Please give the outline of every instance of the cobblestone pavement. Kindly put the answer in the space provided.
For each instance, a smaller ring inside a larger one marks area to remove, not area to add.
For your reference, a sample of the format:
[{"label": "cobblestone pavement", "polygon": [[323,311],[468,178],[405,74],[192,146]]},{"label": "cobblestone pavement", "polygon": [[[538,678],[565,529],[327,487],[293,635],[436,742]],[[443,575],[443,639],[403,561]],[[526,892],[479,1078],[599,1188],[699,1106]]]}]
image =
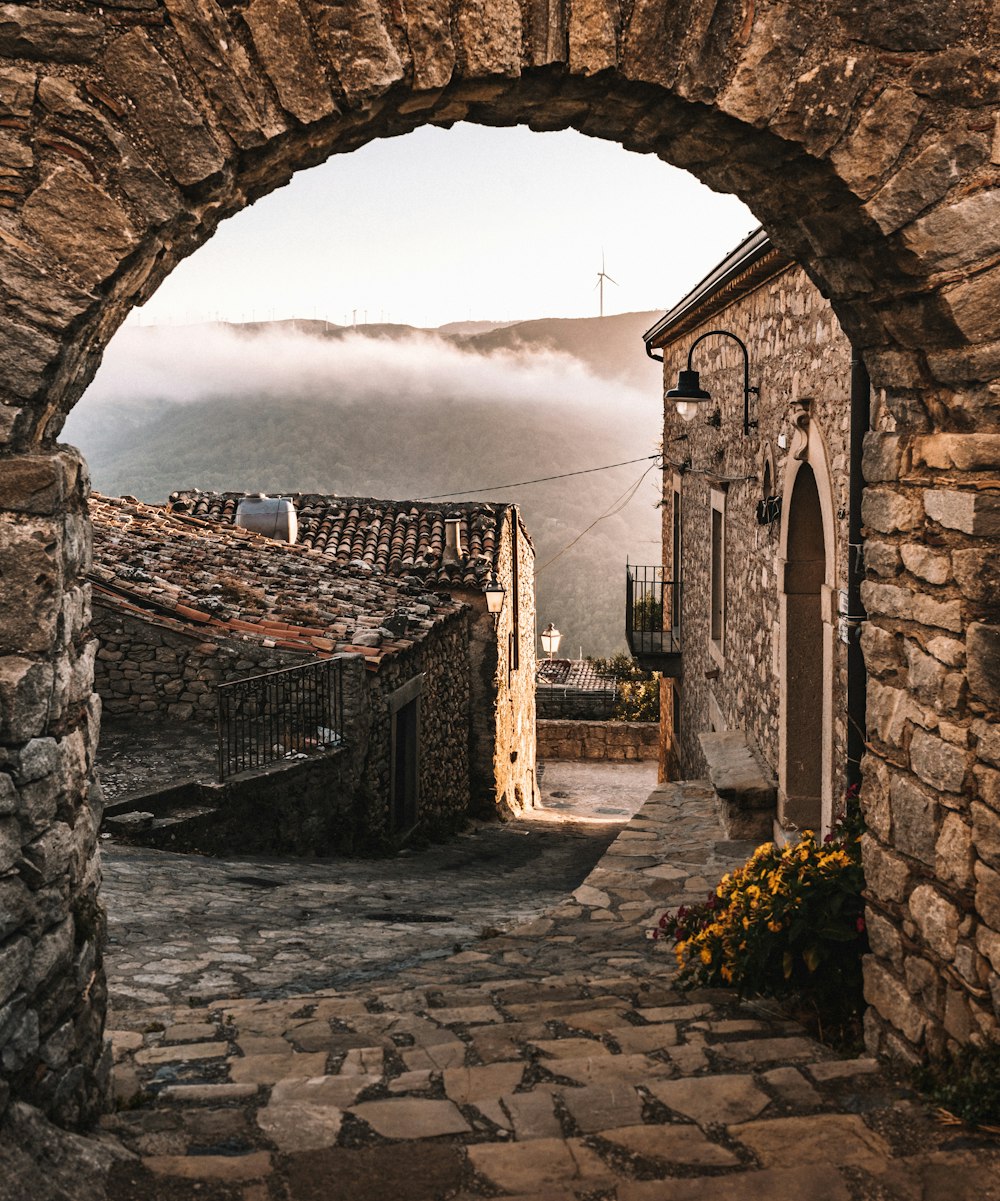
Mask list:
[{"label": "cobblestone pavement", "polygon": [[168,853],[104,841],[104,896],[109,918],[108,974],[113,1006],[200,1002],[237,995],[275,997],[367,979],[461,948],[545,912],[564,898],[591,870],[621,827],[646,799],[657,778],[655,764],[583,764],[549,761],[542,776],[542,808],[516,823],[478,823],[450,842],[390,858],[365,860],[223,859]]},{"label": "cobblestone pavement", "polygon": [[527,1201],[970,1201],[999,1201],[1000,1158],[994,1141],[936,1125],[903,1085],[868,1058],[841,1058],[806,1037],[801,1027],[719,992],[680,992],[671,985],[672,956],[644,933],[661,908],[701,897],[722,872],[744,858],[749,846],[720,839],[708,788],[691,782],[658,787],[583,884],[540,919],[447,957],[418,963],[381,978],[273,1001],[239,994],[204,1005],[136,1005],[114,1013],[115,1086],[123,1107],[103,1124],[136,1158],[115,1165],[108,1181],[112,1201],[467,1201],[500,1196]]}]

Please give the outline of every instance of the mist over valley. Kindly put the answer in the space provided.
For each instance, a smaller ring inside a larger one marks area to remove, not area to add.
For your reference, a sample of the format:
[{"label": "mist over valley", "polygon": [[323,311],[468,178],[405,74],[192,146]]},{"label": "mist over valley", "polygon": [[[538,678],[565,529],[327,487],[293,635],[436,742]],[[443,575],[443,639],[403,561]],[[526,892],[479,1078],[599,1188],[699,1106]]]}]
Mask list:
[{"label": "mist over valley", "polygon": [[[80,447],[89,461],[94,489],[162,504],[177,487],[281,493],[309,491],[413,500],[483,489],[478,499],[518,502],[536,548],[538,622],[554,622],[564,635],[562,654],[610,654],[624,646],[624,562],[658,562],[660,474],[653,459],[608,470],[508,489],[504,485],[655,455],[662,424],[659,370],[644,354],[641,335],[660,314],[654,313],[502,324],[460,322],[432,332],[399,325],[336,326],[320,321],[123,329],[111,344],[95,380],[66,423],[62,439]],[[594,519],[611,512],[569,549],[565,549]]]}]

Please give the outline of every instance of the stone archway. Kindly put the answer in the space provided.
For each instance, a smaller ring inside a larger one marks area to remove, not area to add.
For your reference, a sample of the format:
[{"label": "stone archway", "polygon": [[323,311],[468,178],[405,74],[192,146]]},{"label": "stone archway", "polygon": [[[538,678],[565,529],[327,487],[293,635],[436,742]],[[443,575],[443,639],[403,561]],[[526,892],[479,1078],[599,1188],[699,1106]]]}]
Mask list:
[{"label": "stone archway", "polygon": [[[263,0],[222,8],[213,0],[147,0],[135,8],[4,6],[0,19],[0,567],[5,596],[0,632],[0,883],[3,896],[0,1108],[10,1093],[34,1100],[63,1122],[82,1118],[101,1102],[103,981],[92,766],[99,716],[91,691],[93,646],[88,635],[86,473],[77,456],[54,442],[116,327],[223,220],[308,166],[377,138],[461,120],[581,130],[686,167],[711,186],[738,194],[827,294],[879,391],[875,425],[866,447],[866,521],[879,551],[869,554],[870,751],[865,770],[869,887],[885,931],[870,977],[870,1043],[908,1052],[997,1028],[997,1004],[982,982],[1000,967],[1000,864],[991,848],[1000,788],[1000,625],[992,579],[1000,502],[987,485],[1000,462],[996,377],[1000,373],[995,13],[991,0],[891,0],[799,6],[743,0],[641,0],[625,6],[598,0],[403,0],[398,4]],[[967,678],[967,700],[941,720],[924,686],[936,670]],[[922,841],[897,837],[917,808],[937,831],[948,809],[943,867]],[[906,988],[899,928],[913,927],[905,959],[948,987]]]}]

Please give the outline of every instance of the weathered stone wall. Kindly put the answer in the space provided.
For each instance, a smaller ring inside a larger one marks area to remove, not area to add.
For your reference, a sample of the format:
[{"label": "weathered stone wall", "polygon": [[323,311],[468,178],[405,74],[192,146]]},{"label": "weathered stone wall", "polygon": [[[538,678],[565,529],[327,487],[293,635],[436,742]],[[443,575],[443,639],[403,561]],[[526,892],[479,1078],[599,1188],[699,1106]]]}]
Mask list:
[{"label": "weathered stone wall", "polygon": [[995,540],[1000,531],[1000,433],[900,434],[889,405],[877,409],[877,429],[865,441],[866,581],[862,595],[871,618],[863,636],[868,672],[868,743],[862,797],[867,823],[865,866],[870,905],[869,930],[874,956],[866,972],[867,1030],[871,1047],[906,1057],[1000,1034],[1000,625],[1000,563]]},{"label": "weathered stone wall", "polygon": [[[2,171],[0,238],[0,522],[7,561],[0,672],[4,754],[11,763],[35,737],[84,747],[59,768],[59,802],[33,809],[19,795],[32,782],[9,778],[18,838],[57,844],[70,831],[78,860],[41,926],[20,909],[6,937],[11,991],[51,1035],[73,1020],[52,1066],[34,1052],[0,1057],[1,1080],[67,1118],[99,1090],[100,977],[82,969],[96,944],[92,923],[75,921],[81,969],[53,968],[58,1004],[38,1009],[47,993],[26,957],[47,930],[72,917],[97,880],[88,796],[95,709],[83,732],[92,671],[76,629],[84,605],[78,574],[87,532],[76,488],[41,481],[66,414],[90,382],[113,330],[224,219],[329,155],[430,123],[528,124],[537,129],[573,128],[667,160],[748,201],[774,238],[822,288],[884,397],[878,435],[900,438],[945,434],[972,439],[946,467],[919,464],[915,479],[873,450],[870,478],[898,509],[900,527],[915,543],[940,533],[958,568],[961,550],[998,552],[1000,533],[989,512],[994,490],[976,486],[1000,426],[998,326],[998,44],[993,0],[873,0],[863,5],[820,0],[812,6],[638,3],[624,6],[451,3],[405,11],[376,2],[348,8],[263,0],[224,9],[210,0],[158,0],[141,8],[4,6],[0,27],[0,99]],[[876,608],[874,626],[894,638],[896,620],[929,638],[937,633],[936,584],[907,568],[889,569],[898,617]],[[977,665],[968,677],[970,743],[959,753],[984,757],[1000,706],[990,675]],[[979,654],[997,618],[990,604],[962,596],[959,640]],[[880,789],[912,775],[906,722],[900,747],[888,747]],[[981,859],[970,921],[996,907],[994,869]],[[914,928],[919,954],[942,981],[955,963]],[[946,810],[956,793],[931,786],[935,804]],[[975,844],[990,854],[981,819]],[[923,1026],[906,1032],[922,1047]]]},{"label": "weathered stone wall", "polygon": [[488,694],[495,697],[493,768],[495,787],[493,809],[503,814],[516,814],[533,805],[537,797],[535,733],[535,625],[534,550],[522,526],[517,529],[517,610],[512,592],[514,541],[512,527],[517,518],[515,511],[509,509],[504,523],[503,534],[497,556],[497,577],[506,583],[507,593],[497,623],[494,643],[497,655],[493,685]]},{"label": "weathered stone wall", "polygon": [[[819,427],[834,480],[830,507],[834,515],[834,588],[847,588],[851,348],[830,307],[800,268],[793,266],[692,328],[664,349],[664,388],[674,388],[679,369],[686,368],[688,349],[700,334],[721,327],[736,333],[748,346],[752,384],[760,386],[760,396],[751,398],[751,415],[759,425],[747,438],[743,432],[743,356],[731,339],[711,338],[698,345],[695,365],[713,398],[691,422],[681,421],[672,402],[665,400],[664,555],[669,565],[672,544],[673,478],[681,474],[683,676],[678,747],[683,776],[705,776],[706,764],[698,736],[705,731],[742,728],[777,777],[779,766],[779,709],[782,666],[779,641],[780,537],[782,519],[763,526],[756,521],[757,502],[762,496],[763,463],[773,461],[772,492],[781,497],[795,445],[795,404],[809,398],[809,422]],[[725,591],[724,652],[721,659],[710,652],[711,490],[725,492]],[[832,783],[835,794],[841,793],[846,756],[846,645],[837,641],[834,648]],[[718,404],[722,424],[715,429],[705,419]],[[793,727],[820,715],[790,715]]]},{"label": "weathered stone wall", "polygon": [[422,826],[432,831],[446,831],[460,825],[468,812],[470,800],[469,744],[470,683],[467,614],[464,610],[436,626],[413,649],[383,664],[378,674],[368,676],[369,729],[361,738],[365,754],[359,793],[360,819],[370,841],[391,842],[399,832],[393,830],[386,800],[390,794],[391,748],[391,720],[389,702],[392,693],[423,672],[419,707],[419,819]]},{"label": "weathered stone wall", "polygon": [[654,761],[659,759],[659,724],[654,722],[629,722],[543,719],[537,722],[537,752],[540,760],[553,759],[619,761]]},{"label": "weathered stone wall", "polygon": [[4,592],[0,619],[0,1112],[12,1094],[33,1102],[64,1124],[88,1120],[103,1106],[110,1062],[101,1047],[106,990],[102,959],[104,916],[98,895],[101,871],[95,847],[102,806],[100,792],[92,777],[101,701],[90,689],[97,642],[89,635],[90,587],[84,580],[89,564],[86,469],[74,451],[56,451],[0,461],[0,586]]},{"label": "weathered stone wall", "polygon": [[215,689],[219,684],[306,661],[308,656],[261,646],[259,642],[233,643],[231,639],[212,639],[199,632],[186,633],[123,612],[94,598],[92,628],[101,645],[96,655],[94,688],[101,698],[105,717],[122,717],[158,713],[173,721],[216,722],[218,708]]}]

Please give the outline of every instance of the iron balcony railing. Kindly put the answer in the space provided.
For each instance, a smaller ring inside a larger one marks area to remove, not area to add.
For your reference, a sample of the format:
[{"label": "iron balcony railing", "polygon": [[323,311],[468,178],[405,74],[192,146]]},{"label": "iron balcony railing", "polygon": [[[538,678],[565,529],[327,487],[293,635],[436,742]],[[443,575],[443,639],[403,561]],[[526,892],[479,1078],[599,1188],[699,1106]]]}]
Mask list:
[{"label": "iron balcony railing", "polygon": [[628,564],[626,574],[626,638],[633,656],[640,661],[679,656],[681,648],[680,631],[680,584],[665,578],[663,566],[639,566]]},{"label": "iron balcony railing", "polygon": [[333,658],[281,669],[218,686],[218,777],[221,782],[233,775],[295,756],[317,752],[344,743],[343,702],[343,659]]}]

